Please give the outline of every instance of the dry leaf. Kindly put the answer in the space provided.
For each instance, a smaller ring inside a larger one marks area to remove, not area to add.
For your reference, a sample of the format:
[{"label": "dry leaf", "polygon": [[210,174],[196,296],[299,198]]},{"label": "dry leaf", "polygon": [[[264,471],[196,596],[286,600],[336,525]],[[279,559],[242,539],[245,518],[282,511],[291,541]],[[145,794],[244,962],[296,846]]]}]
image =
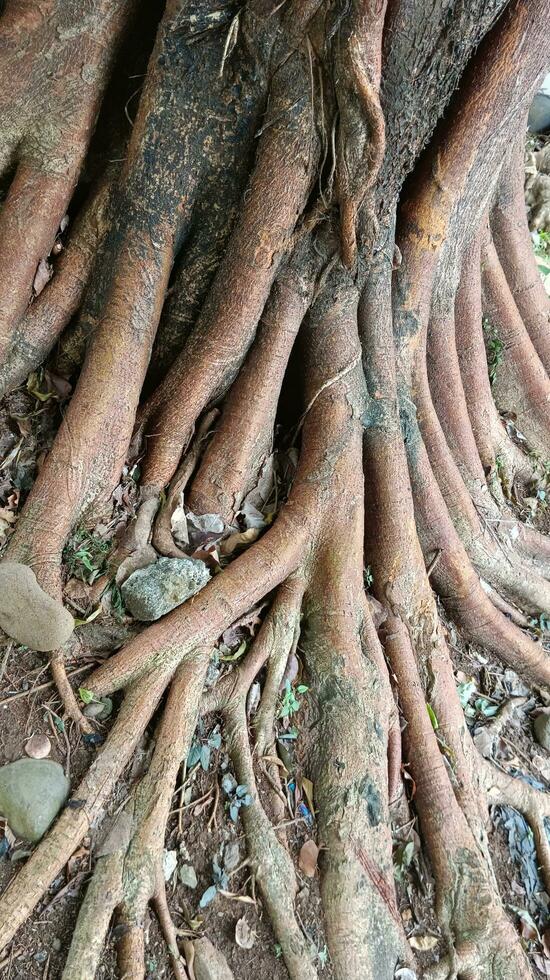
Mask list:
[{"label": "dry leaf", "polygon": [[164,878],[166,882],[170,881],[177,867],[177,852],[174,850],[169,850],[165,849],[163,853],[163,858],[162,865]]},{"label": "dry leaf", "polygon": [[312,814],[316,813],[315,812],[314,805],[314,790],[312,781],[305,777],[300,778],[300,786],[304,793],[308,803],[309,808]]},{"label": "dry leaf", "polygon": [[248,904],[256,906],[256,900],[246,895],[242,895],[221,889],[217,889],[219,894],[224,897],[241,903]]},{"label": "dry leaf", "polygon": [[46,259],[41,259],[36,271],[33,283],[33,292],[35,296],[39,295],[47,284],[53,275],[53,268]]},{"label": "dry leaf", "polygon": [[313,840],[308,840],[303,845],[300,851],[299,858],[299,867],[306,876],[310,877],[314,877],[316,873],[319,850],[317,846]]},{"label": "dry leaf", "polygon": [[439,937],[428,934],[419,934],[409,938],[409,943],[412,948],[421,951],[428,951],[434,948],[439,943]]},{"label": "dry leaf", "polygon": [[255,541],[259,535],[259,529],[255,528],[250,528],[243,532],[238,532],[231,534],[228,538],[221,542],[220,549],[221,556],[229,557],[238,547],[244,547]]},{"label": "dry leaf", "polygon": [[279,690],[283,692],[288,681],[292,685],[298,675],[300,669],[300,665],[295,653],[291,652],[288,658],[284,674],[281,680]]},{"label": "dry leaf", "polygon": [[491,759],[496,736],[494,728],[490,723],[478,729],[473,738],[474,743],[477,749],[484,758]]},{"label": "dry leaf", "polygon": [[238,946],[244,949],[251,949],[255,943],[256,933],[249,924],[245,916],[244,916],[237,921],[235,929],[235,940]]},{"label": "dry leaf", "polygon": [[538,932],[534,924],[523,918],[522,917],[520,927],[520,931],[523,938],[527,940],[536,940],[538,937]]}]

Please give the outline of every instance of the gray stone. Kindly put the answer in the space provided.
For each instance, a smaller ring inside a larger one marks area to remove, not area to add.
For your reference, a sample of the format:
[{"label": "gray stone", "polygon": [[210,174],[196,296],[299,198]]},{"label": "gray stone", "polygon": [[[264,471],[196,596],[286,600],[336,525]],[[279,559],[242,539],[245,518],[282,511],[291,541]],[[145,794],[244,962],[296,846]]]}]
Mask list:
[{"label": "gray stone", "polygon": [[203,588],[210,579],[210,573],[204,561],[191,558],[160,558],[157,562],[143,569],[135,571],[122,585],[121,592],[125,606],[134,618],[141,621],[151,621],[156,620],[184,602]]},{"label": "gray stone", "polygon": [[28,566],[17,562],[4,561],[0,565],[0,628],[19,643],[33,650],[45,652],[58,649],[68,640],[74,628],[74,619],[62,604],[51,597],[41,588],[32,569]]},{"label": "gray stone", "polygon": [[535,736],[539,744],[549,751],[550,751],[550,714],[543,712],[534,719],[533,727]]},{"label": "gray stone", "polygon": [[18,760],[0,768],[0,811],[6,819],[12,831],[19,837],[33,843],[37,842],[45,833],[68,797],[70,784],[60,765],[52,760],[27,758]]},{"label": "gray stone", "polygon": [[240,863],[240,852],[239,843],[236,841],[231,841],[227,843],[226,842],[223,853],[223,863],[225,871],[230,872],[234,871]]},{"label": "gray stone", "polygon": [[112,699],[106,697],[97,701],[93,701],[86,705],[83,710],[83,713],[85,717],[102,721],[106,719],[111,715],[113,707]]},{"label": "gray stone", "polygon": [[182,884],[191,889],[195,889],[197,886],[197,878],[195,870],[193,866],[189,864],[184,864],[179,866],[179,877]]}]

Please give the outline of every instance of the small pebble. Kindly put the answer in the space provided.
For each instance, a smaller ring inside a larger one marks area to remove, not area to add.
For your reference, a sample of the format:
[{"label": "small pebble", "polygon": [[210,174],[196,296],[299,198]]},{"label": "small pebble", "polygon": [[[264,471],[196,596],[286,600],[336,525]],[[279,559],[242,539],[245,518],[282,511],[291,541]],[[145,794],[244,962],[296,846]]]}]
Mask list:
[{"label": "small pebble", "polygon": [[104,708],[103,704],[99,701],[97,702],[91,702],[84,707],[83,712],[84,716],[91,719],[98,718],[102,715]]},{"label": "small pebble", "polygon": [[47,735],[35,732],[27,742],[25,746],[25,752],[30,758],[37,759],[42,759],[48,757],[51,751],[51,742]]}]

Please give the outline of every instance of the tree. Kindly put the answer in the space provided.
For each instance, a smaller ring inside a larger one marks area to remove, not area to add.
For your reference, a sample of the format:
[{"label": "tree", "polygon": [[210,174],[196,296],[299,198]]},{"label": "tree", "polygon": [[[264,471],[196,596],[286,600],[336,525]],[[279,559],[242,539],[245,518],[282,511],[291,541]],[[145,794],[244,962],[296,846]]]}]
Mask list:
[{"label": "tree", "polygon": [[[248,787],[252,802],[241,810],[251,866],[291,978],[317,976],[294,907],[296,877],[282,831],[275,828],[281,791],[273,735],[280,684],[299,634],[315,734],[308,744],[321,851],[321,892],[328,946],[335,977],[382,980],[412,961],[395,900],[389,806],[400,788],[402,750],[416,787],[414,803],[436,884],[436,911],[449,951],[426,977],[514,978],[531,976],[526,954],[500,900],[487,842],[487,805],[505,801],[525,813],[535,836],[546,885],[550,888],[549,797],[480,757],[465,724],[436,595],[461,633],[538,686],[550,681],[549,656],[524,628],[530,617],[550,612],[550,544],[545,536],[518,520],[509,489],[530,483],[538,465],[509,435],[496,409],[512,410],[530,448],[546,458],[550,449],[548,305],[532,256],[523,198],[522,151],[527,110],[550,54],[550,13],[544,0],[439,0],[434,4],[385,0],[251,0],[245,5],[169,0],[158,28],[126,153],[105,96],[95,137],[95,184],[78,212],[51,281],[41,290],[37,282],[77,183],[112,66],[135,53],[140,13],[131,0],[108,5],[45,2],[40,7],[14,0],[5,11],[1,78],[17,75],[15,94],[6,88],[1,165],[11,180],[0,219],[3,270],[0,379],[6,393],[43,362],[64,330],[58,357],[83,361],[63,422],[23,508],[4,555],[0,624],[8,622],[12,591],[34,574],[27,618],[72,629],[62,610],[63,548],[78,521],[104,511],[128,457],[141,454],[140,511],[113,564],[153,546],[161,556],[182,556],[169,528],[183,489],[190,513],[217,515],[238,532],[238,545],[203,591],[138,634],[84,682],[95,697],[125,692],[109,736],[72,799],[0,900],[0,948],[5,948],[103,809],[166,691],[151,764],[124,811],[131,829],[113,851],[99,858],[83,903],[63,977],[93,977],[115,908],[124,926],[118,945],[121,975],[144,976],[143,920],[149,901],[155,904],[177,976],[187,975],[167,905],[162,868],[164,831],[179,767],[187,754],[199,715],[221,715],[237,782]],[[267,528],[242,530],[245,501],[264,473],[281,431],[299,446],[298,468]],[[211,689],[203,689],[211,652],[222,632],[267,598],[261,626],[246,656]],[[51,647],[51,668],[67,713],[87,731],[90,727],[65,674],[63,648]],[[482,329],[485,313],[505,354],[491,386]],[[263,679],[261,706],[249,733],[246,696],[258,675]],[[373,596],[365,593],[363,565],[371,567]]]}]

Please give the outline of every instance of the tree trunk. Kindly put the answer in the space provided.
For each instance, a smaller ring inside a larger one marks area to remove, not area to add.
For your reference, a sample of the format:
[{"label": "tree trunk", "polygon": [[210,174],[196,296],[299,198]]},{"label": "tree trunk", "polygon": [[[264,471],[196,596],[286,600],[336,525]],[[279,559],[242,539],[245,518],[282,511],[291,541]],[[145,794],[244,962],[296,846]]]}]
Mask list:
[{"label": "tree trunk", "polygon": [[[89,592],[104,617],[111,591],[161,558],[204,560],[213,573],[204,589],[145,627],[80,683],[95,700],[122,691],[122,702],[104,744],[63,812],[0,898],[0,951],[6,948],[88,832],[102,818],[144,732],[156,716],[156,741],[148,770],[125,801],[123,841],[97,858],[62,975],[67,980],[95,976],[115,913],[120,976],[145,976],[145,923],[150,902],[156,910],[176,977],[199,977],[204,946],[180,935],[172,921],[161,864],[174,789],[198,722],[219,716],[232,770],[248,804],[238,802],[252,874],[290,978],[315,978],[321,969],[298,912],[299,871],[287,832],[290,765],[279,738],[298,659],[306,697],[298,720],[297,765],[314,786],[321,904],[331,975],[340,980],[393,980],[401,966],[430,978],[513,980],[534,975],[530,959],[501,899],[488,840],[488,805],[507,803],[523,811],[533,830],[546,887],[550,886],[550,853],[544,825],[550,797],[478,755],[457,692],[448,622],[462,637],[539,689],[550,682],[550,659],[531,628],[550,615],[550,543],[520,507],[550,450],[548,303],[533,261],[523,199],[523,138],[527,110],[550,56],[550,10],[545,0],[439,0],[429,9],[417,0],[253,0],[244,5],[169,0],[158,25],[138,2],[82,4],[7,0],[0,46],[0,176],[6,191],[0,215],[0,394],[7,396],[42,366],[75,385],[57,433],[9,532],[0,568],[0,627],[19,644],[39,634],[66,714],[89,735],[96,730],[65,674],[72,624],[66,608],[67,546],[78,528],[118,527],[107,573]],[[437,952],[415,964],[399,909],[391,859],[396,800],[416,819],[435,888],[432,909],[442,936]],[[243,658],[227,661],[214,686],[204,680],[224,633],[255,611]],[[136,459],[140,465],[135,518],[115,507]],[[498,342],[498,365],[485,358],[483,315]],[[133,71],[141,77],[139,103],[126,89]],[[251,721],[250,695],[260,687],[260,705]],[[134,117],[130,134],[121,123],[130,106]],[[406,801],[405,774],[414,780],[414,794]]]}]

